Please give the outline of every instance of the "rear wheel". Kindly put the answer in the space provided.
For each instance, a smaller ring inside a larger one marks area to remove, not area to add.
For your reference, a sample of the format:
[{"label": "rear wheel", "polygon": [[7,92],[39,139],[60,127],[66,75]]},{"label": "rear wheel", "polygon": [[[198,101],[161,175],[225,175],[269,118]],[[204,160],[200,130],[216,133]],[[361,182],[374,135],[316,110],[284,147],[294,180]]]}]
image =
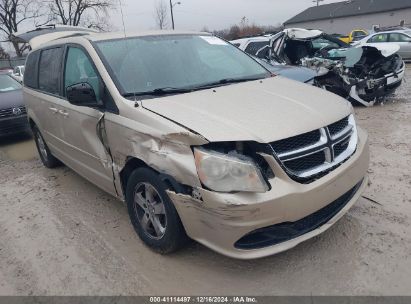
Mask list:
[{"label": "rear wheel", "polygon": [[48,168],[53,168],[58,166],[61,164],[59,160],[52,155],[38,128],[35,125],[33,128],[33,134],[34,138],[40,158],[43,164]]},{"label": "rear wheel", "polygon": [[155,171],[147,168],[139,168],[134,171],[129,178],[127,185],[126,198],[130,219],[136,232],[146,245],[155,251],[165,254],[175,251],[183,247],[189,239],[186,234],[183,226],[176,210],[166,192],[168,188],[166,184],[160,179]]}]

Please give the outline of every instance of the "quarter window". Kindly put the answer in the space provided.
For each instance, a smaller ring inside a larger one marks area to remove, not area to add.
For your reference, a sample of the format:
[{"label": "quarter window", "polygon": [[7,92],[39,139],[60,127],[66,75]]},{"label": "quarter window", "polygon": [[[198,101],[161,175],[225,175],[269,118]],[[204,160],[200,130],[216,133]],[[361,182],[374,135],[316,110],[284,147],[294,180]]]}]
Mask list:
[{"label": "quarter window", "polygon": [[61,48],[55,48],[51,49],[42,50],[39,64],[39,89],[49,93],[58,95],[60,91],[60,87],[59,85],[60,81],[61,61],[62,63],[63,49]]},{"label": "quarter window", "polygon": [[87,83],[92,86],[96,94],[97,100],[100,100],[100,81],[98,76],[92,64],[87,56],[82,49],[71,47],[68,50],[66,62],[64,82],[65,90],[70,86],[76,84],[83,83]]}]

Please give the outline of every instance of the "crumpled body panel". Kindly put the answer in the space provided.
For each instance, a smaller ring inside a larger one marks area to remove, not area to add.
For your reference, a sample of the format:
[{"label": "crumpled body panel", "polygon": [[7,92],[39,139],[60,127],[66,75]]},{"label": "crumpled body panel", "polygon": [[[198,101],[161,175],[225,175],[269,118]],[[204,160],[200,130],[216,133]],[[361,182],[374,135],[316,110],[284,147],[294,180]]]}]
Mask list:
[{"label": "crumpled body panel", "polygon": [[[172,176],[179,183],[192,186],[200,186],[201,184],[198,178],[194,161],[191,145],[200,145],[208,142],[200,136],[194,134],[179,126],[145,110],[141,109],[138,111],[130,111],[129,115],[137,116],[135,120],[113,114],[107,113],[105,119],[105,127],[110,148],[113,158],[114,165],[113,167],[116,178],[116,188],[121,190],[120,177],[120,173],[130,158],[136,158],[142,161],[150,167],[161,173]],[[142,123],[143,120],[147,120],[147,124]]]}]

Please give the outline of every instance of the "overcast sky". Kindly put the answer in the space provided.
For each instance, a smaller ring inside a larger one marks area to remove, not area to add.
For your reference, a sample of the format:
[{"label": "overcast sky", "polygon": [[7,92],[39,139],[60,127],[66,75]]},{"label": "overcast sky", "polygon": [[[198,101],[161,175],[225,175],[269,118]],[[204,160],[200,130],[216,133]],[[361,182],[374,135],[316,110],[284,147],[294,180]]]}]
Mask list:
[{"label": "overcast sky", "polygon": [[[175,5],[174,12],[176,29],[197,31],[207,27],[210,31],[215,30],[223,29],[240,22],[241,18],[245,16],[250,23],[254,23],[258,25],[278,25],[309,7],[315,5],[312,0],[173,0],[173,3],[181,1],[181,5]],[[154,17],[156,4],[159,0],[121,0],[126,30],[144,30],[156,28],[156,22]],[[119,7],[114,11],[110,12],[109,17],[113,30],[118,31],[122,30],[122,21]],[[32,29],[33,23],[23,23],[20,27],[20,31]],[[336,2],[343,0],[324,0],[321,4]],[[11,44],[3,44],[7,51],[12,51]],[[166,3],[168,8],[169,0],[161,0]],[[113,0],[118,4],[120,0]],[[171,25],[170,20],[167,24]]]},{"label": "overcast sky", "polygon": [[[254,22],[259,25],[275,25],[283,22],[305,9],[316,4],[310,0],[174,0],[173,3],[181,1],[181,5],[175,5],[174,12],[176,29],[187,30],[200,30],[205,26],[211,30],[222,29],[234,24],[239,23],[242,17],[246,16],[250,23]],[[126,28],[127,30],[150,29],[154,29],[156,25],[154,17],[155,5],[160,0],[121,0],[123,4],[123,10]],[[122,29],[120,10],[118,12],[110,15],[112,23],[118,30]],[[322,4],[337,2],[342,0],[324,0]],[[170,0],[162,0],[168,4]]]}]

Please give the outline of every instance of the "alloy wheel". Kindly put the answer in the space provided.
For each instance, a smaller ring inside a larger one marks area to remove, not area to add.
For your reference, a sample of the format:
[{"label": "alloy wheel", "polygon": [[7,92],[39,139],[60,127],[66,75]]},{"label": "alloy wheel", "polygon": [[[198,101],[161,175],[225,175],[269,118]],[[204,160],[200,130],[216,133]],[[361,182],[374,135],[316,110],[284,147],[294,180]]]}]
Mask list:
[{"label": "alloy wheel", "polygon": [[42,137],[40,133],[41,132],[37,132],[36,137],[37,135],[37,139],[39,150],[44,159],[47,159],[48,155],[46,148],[46,146]]},{"label": "alloy wheel", "polygon": [[136,213],[141,226],[145,233],[150,237],[157,240],[162,238],[166,232],[167,222],[164,203],[159,193],[151,184],[147,183],[140,183],[136,185],[134,193],[134,209]]}]

